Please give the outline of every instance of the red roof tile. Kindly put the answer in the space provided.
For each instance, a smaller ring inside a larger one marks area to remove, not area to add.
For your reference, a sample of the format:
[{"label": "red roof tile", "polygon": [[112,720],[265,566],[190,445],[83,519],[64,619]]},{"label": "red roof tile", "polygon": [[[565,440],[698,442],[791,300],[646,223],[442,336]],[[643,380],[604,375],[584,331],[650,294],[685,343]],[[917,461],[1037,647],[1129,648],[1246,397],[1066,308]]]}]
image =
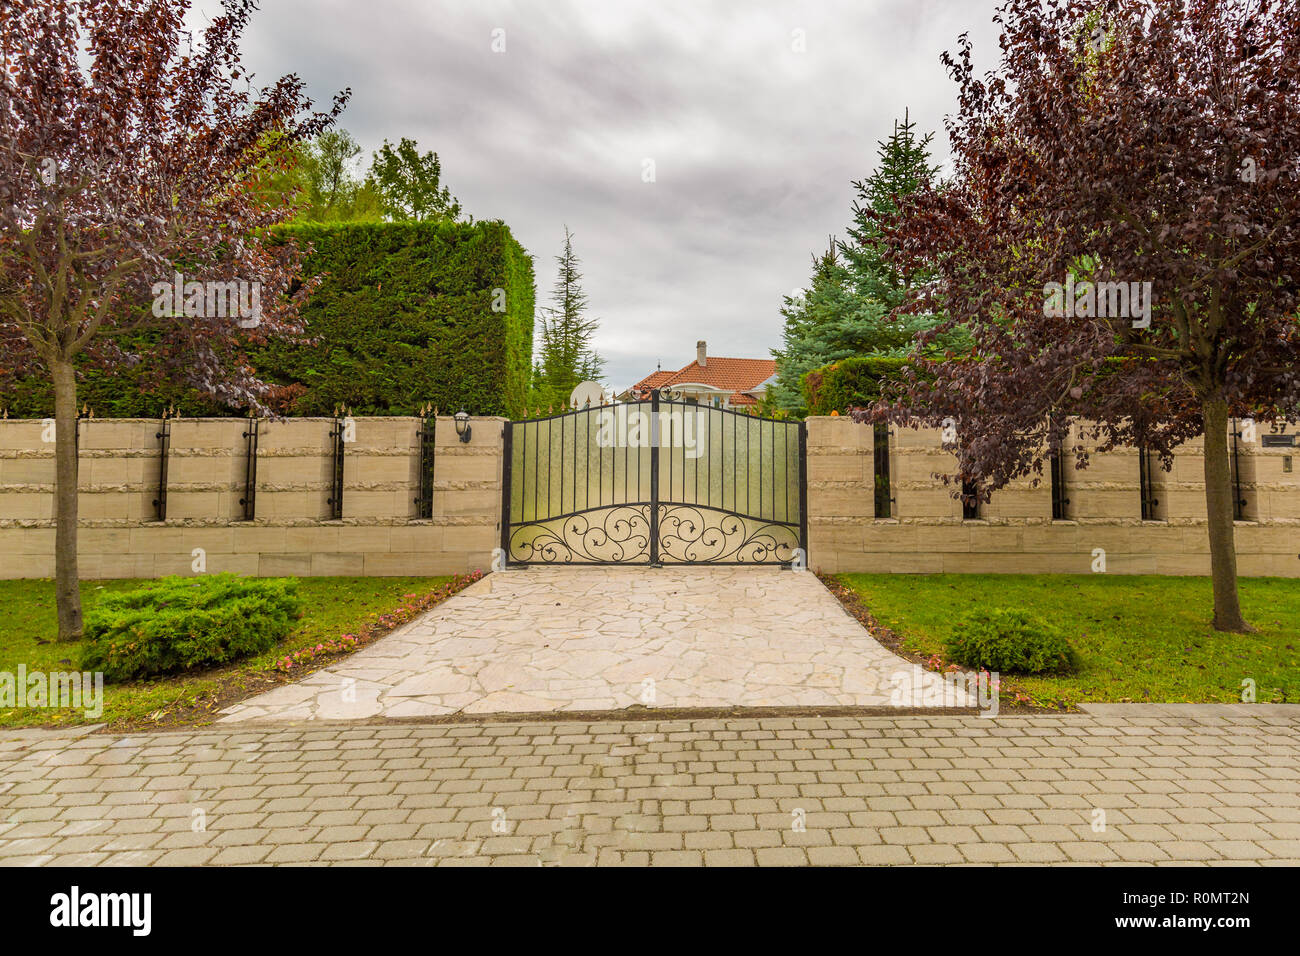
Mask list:
[{"label": "red roof tile", "polygon": [[776,373],[776,362],[771,359],[751,359],[708,356],[705,364],[702,368],[696,360],[676,372],[659,370],[644,378],[631,388],[633,392],[646,392],[651,389],[690,383],[731,390],[731,404],[755,404],[755,399],[745,393],[754,389]]},{"label": "red roof tile", "polygon": [[671,371],[667,371],[659,370],[646,377],[635,385],[634,388],[654,388],[666,383],[675,373]]}]

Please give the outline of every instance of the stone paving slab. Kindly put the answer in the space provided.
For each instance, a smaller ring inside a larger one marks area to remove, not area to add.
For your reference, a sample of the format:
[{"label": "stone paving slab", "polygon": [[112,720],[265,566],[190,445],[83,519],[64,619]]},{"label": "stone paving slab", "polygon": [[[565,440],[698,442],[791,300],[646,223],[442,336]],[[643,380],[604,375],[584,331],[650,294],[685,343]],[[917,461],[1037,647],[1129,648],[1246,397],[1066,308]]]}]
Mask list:
[{"label": "stone paving slab", "polygon": [[326,720],[471,714],[619,710],[631,707],[686,708],[713,707],[876,706],[927,702],[966,707],[975,703],[964,694],[944,694],[941,678],[900,659],[877,642],[810,573],[770,568],[621,568],[532,568],[491,574],[405,627],[330,668],[225,709],[224,721],[319,719]]},{"label": "stone paving slab", "polygon": [[1292,709],[1260,705],[1170,716],[1155,708],[1130,706],[1124,715],[1069,714],[987,718],[968,715],[445,723],[254,723],[140,735],[45,735],[0,731],[0,863],[8,865],[749,865],[1070,864],[1131,865],[1300,864],[1300,719]]}]

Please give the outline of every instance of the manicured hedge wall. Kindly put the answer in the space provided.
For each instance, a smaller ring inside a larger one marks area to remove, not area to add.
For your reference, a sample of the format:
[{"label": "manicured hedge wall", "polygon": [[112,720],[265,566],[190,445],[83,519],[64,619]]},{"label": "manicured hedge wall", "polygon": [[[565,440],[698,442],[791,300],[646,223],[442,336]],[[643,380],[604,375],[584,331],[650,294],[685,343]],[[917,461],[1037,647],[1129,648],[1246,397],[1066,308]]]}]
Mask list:
[{"label": "manicured hedge wall", "polygon": [[907,360],[900,358],[873,356],[861,356],[845,359],[806,373],[801,380],[801,387],[809,416],[830,414],[834,411],[844,415],[851,408],[869,406],[879,399],[883,380],[897,377]]},{"label": "manicured hedge wall", "polygon": [[[323,274],[323,280],[301,312],[314,345],[277,341],[249,355],[260,378],[280,384],[301,383],[306,389],[285,412],[294,415],[328,415],[340,404],[359,415],[410,415],[427,401],[449,414],[463,407],[473,414],[524,415],[526,386],[531,363],[534,298],[533,262],[502,222],[420,223],[307,224],[280,228],[275,235],[312,248],[304,263],[304,274]],[[235,414],[241,410],[215,406],[193,391],[174,386],[139,385],[148,380],[148,365],[111,374],[88,369],[79,383],[79,402],[90,405],[98,417],[154,417],[173,404],[181,415]],[[53,413],[52,392],[44,382],[28,379],[7,390],[0,401],[12,417],[44,417]],[[504,290],[504,311],[492,311],[502,300],[496,290]]]},{"label": "manicured hedge wall", "polygon": [[[302,311],[309,334],[320,338],[318,345],[274,343],[254,361],[268,379],[284,384],[302,382],[307,392],[294,404],[294,414],[325,415],[342,403],[358,414],[414,414],[425,400],[450,413],[463,407],[473,414],[523,415],[527,378],[531,363],[534,296],[532,262],[502,222],[469,224],[441,223],[313,225],[286,227],[278,234],[313,248],[303,272],[326,275]],[[495,289],[504,290],[504,312],[493,312]]]}]

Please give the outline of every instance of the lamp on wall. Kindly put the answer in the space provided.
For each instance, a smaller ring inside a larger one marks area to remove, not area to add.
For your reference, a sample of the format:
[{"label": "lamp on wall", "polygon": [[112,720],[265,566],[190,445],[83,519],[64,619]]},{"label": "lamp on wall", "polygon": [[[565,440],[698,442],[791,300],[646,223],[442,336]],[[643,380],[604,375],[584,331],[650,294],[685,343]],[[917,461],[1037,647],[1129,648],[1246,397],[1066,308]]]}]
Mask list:
[{"label": "lamp on wall", "polygon": [[455,425],[456,432],[462,443],[468,443],[471,439],[472,429],[470,423],[470,416],[463,408],[453,416]]}]

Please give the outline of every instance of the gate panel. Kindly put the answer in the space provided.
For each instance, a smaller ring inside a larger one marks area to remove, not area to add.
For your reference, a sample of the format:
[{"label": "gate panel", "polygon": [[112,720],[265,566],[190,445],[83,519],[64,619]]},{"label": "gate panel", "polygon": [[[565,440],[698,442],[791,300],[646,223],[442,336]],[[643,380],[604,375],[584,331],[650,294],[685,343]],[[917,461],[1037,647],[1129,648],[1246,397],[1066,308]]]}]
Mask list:
[{"label": "gate panel", "polygon": [[502,542],[509,564],[584,564],[651,563],[650,453],[648,448],[612,445],[601,441],[602,408],[592,408],[536,420],[507,423],[509,455],[507,462],[511,477],[506,513],[508,528]]},{"label": "gate panel", "polygon": [[665,398],[656,392],[650,401],[589,408],[540,419],[506,424],[502,546],[509,564],[786,564],[795,560],[806,539],[804,426]]},{"label": "gate panel", "polygon": [[659,558],[662,563],[708,563],[712,564],[791,563],[802,540],[800,480],[800,424],[674,401],[661,403],[659,414],[665,433],[660,450],[659,515]]}]

